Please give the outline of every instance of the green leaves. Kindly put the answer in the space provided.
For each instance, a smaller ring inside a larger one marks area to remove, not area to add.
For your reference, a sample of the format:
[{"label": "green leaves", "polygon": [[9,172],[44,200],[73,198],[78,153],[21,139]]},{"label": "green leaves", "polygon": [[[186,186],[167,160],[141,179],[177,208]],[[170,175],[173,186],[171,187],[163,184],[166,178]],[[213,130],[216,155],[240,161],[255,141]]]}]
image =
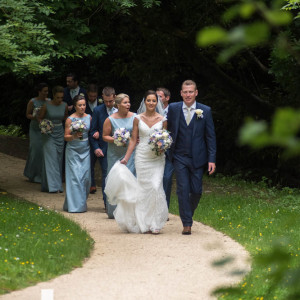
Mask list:
[{"label": "green leaves", "polygon": [[227,32],[222,28],[218,26],[213,26],[215,27],[209,27],[205,28],[199,33],[197,37],[197,41],[198,45],[205,47],[223,42],[224,42],[227,37]]},{"label": "green leaves", "polygon": [[295,110],[291,108],[285,108],[281,109],[278,109],[274,116],[271,126],[268,128],[266,121],[249,121],[241,128],[240,133],[240,143],[243,145],[249,145],[255,148],[262,148],[266,146],[279,146],[285,149],[284,155],[287,157],[296,156],[300,154],[300,140],[298,136],[300,129],[300,110]]},{"label": "green leaves", "polygon": [[[288,11],[280,9],[276,0],[272,1],[271,6],[268,8],[264,2],[252,0],[240,0],[238,4],[233,5],[226,10],[222,18],[225,23],[229,24],[237,19],[237,21],[246,20],[241,24],[235,26],[228,30],[226,30],[219,26],[213,26],[202,29],[197,36],[197,44],[201,47],[207,47],[213,45],[218,45],[223,47],[219,55],[218,60],[220,62],[225,62],[240,51],[249,47],[255,47],[270,42],[271,32],[273,29],[281,26],[286,26],[290,24],[293,18],[292,14]],[[278,42],[275,38],[273,42]],[[251,22],[246,21],[250,19],[251,17]],[[286,46],[285,52],[288,48]]]}]

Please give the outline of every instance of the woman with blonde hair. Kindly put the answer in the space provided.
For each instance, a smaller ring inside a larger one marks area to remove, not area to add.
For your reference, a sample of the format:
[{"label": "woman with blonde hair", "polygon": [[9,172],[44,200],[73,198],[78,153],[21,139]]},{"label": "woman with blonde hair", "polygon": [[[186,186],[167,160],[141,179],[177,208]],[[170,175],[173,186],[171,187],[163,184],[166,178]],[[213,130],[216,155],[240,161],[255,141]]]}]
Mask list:
[{"label": "woman with blonde hair", "polygon": [[[127,94],[121,93],[116,96],[115,101],[116,106],[117,104],[118,111],[109,116],[105,121],[103,125],[103,140],[108,143],[108,148],[107,155],[108,167],[107,174],[115,163],[123,159],[127,150],[128,145],[129,141],[123,145],[117,145],[113,136],[116,130],[121,129],[127,130],[131,133],[133,126],[133,122],[136,114],[130,111],[131,106],[129,97]],[[109,218],[114,218],[113,213],[116,207],[116,206],[109,203],[109,200],[106,206],[107,212]],[[128,169],[135,175],[134,155],[128,160],[127,165]]]}]

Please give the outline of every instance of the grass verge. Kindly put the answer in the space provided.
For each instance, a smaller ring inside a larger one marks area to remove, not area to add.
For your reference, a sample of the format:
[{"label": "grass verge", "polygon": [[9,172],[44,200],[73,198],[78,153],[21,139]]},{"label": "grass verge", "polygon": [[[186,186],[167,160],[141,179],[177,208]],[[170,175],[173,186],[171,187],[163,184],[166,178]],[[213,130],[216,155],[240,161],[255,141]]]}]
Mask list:
[{"label": "grass verge", "polygon": [[83,259],[89,256],[94,243],[91,237],[75,223],[59,214],[20,199],[11,196],[4,192],[0,192],[0,294],[23,288],[41,281],[45,281],[62,274],[70,272],[75,267],[81,267]]},{"label": "grass verge", "polygon": [[[281,190],[274,188],[268,188],[266,183],[262,182],[258,184],[221,176],[209,178],[204,177],[204,192],[195,214],[194,219],[210,226],[226,234],[244,246],[249,252],[253,258],[268,256],[261,264],[256,258],[252,266],[252,270],[239,285],[239,290],[235,295],[231,293],[225,293],[220,296],[221,299],[287,299],[287,295],[291,292],[287,286],[290,282],[279,282],[278,277],[278,272],[285,273],[300,267],[299,259],[300,255],[300,190],[285,188]],[[172,213],[178,214],[177,198],[174,193],[171,200],[170,209]],[[282,252],[273,254],[277,244]],[[286,281],[295,277],[283,276]]]}]

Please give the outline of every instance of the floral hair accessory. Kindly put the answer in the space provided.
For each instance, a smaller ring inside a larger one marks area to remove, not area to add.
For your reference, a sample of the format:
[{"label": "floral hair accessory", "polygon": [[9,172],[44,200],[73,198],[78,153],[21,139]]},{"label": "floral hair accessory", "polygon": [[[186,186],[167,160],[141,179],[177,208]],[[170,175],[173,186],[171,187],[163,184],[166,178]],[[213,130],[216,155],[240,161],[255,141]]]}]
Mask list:
[{"label": "floral hair accessory", "polygon": [[202,118],[203,118],[203,110],[199,109],[196,109],[195,112],[197,116],[197,119]]}]

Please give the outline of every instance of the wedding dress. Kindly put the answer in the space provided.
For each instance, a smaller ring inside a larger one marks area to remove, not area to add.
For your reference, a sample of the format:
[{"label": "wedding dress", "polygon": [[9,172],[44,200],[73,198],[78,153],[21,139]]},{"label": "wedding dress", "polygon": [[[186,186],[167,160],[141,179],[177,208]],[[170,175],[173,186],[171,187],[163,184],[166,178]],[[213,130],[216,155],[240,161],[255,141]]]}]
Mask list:
[{"label": "wedding dress", "polygon": [[150,135],[157,129],[163,129],[163,120],[159,121],[150,128],[138,115],[139,123],[139,142],[136,148],[135,155],[135,163],[137,178],[135,178],[129,170],[118,161],[111,170],[107,177],[105,192],[112,203],[110,204],[117,204],[117,208],[114,212],[115,219],[122,230],[129,232],[146,232],[150,231],[155,232],[162,229],[168,217],[168,211],[167,204],[163,187],[163,177],[165,162],[165,155],[157,156],[148,143]]}]

